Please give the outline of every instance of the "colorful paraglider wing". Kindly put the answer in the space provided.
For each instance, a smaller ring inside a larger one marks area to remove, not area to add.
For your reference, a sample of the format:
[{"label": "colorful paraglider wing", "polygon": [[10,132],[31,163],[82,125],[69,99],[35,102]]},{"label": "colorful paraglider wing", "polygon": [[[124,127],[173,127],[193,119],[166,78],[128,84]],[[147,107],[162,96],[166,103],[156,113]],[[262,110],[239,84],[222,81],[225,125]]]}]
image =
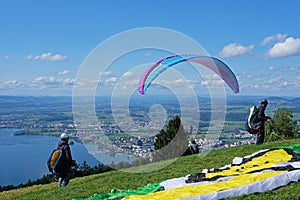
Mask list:
[{"label": "colorful paraglider wing", "polygon": [[181,62],[194,62],[202,65],[208,68],[220,76],[233,91],[235,93],[239,93],[239,87],[238,82],[234,74],[231,70],[225,63],[220,60],[216,58],[207,56],[191,55],[176,55],[174,56],[167,57],[165,58],[160,60],[148,68],[141,77],[138,89],[141,94],[144,94],[145,92],[151,84],[154,79],[161,73],[170,67]]},{"label": "colorful paraglider wing", "polygon": [[192,62],[194,62],[202,65],[210,69],[220,76],[232,90],[235,93],[239,93],[239,87],[238,82],[234,74],[231,70],[225,63],[218,59],[213,57],[208,57],[200,56],[202,57],[187,59],[187,61]]}]

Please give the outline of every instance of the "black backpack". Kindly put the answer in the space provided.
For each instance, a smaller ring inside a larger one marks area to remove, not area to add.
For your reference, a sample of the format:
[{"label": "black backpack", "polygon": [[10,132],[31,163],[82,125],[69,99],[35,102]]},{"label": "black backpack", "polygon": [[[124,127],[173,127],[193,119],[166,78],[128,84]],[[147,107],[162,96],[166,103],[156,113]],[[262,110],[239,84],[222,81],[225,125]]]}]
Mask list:
[{"label": "black backpack", "polygon": [[248,117],[247,115],[245,126],[246,130],[251,134],[256,134],[258,133],[258,129],[261,127],[262,123],[262,122],[258,120],[258,108],[256,106],[252,106],[249,110]]}]

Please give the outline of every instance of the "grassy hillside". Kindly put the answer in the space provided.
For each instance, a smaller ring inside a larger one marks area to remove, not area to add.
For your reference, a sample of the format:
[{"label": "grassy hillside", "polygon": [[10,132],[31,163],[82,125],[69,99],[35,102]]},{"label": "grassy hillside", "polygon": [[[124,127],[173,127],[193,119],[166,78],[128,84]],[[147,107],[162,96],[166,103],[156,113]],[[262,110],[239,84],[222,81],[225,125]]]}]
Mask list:
[{"label": "grassy hillside", "polygon": [[[30,187],[14,190],[2,192],[0,194],[0,200],[11,199],[26,199],[30,200],[37,199],[37,200],[48,199],[54,200],[71,199],[77,197],[88,197],[96,193],[107,192],[114,188],[119,189],[135,189],[146,185],[150,183],[155,183],[172,178],[185,176],[188,174],[201,172],[204,168],[218,168],[231,163],[233,158],[237,156],[242,157],[253,153],[259,150],[274,147],[280,145],[300,144],[300,139],[297,140],[290,140],[289,143],[283,141],[279,142],[266,143],[262,145],[249,145],[211,151],[206,155],[202,157],[195,155],[183,157],[170,161],[163,161],[171,163],[166,167],[155,171],[151,170],[159,168],[158,166],[165,163],[155,163],[141,167],[137,170],[137,168],[131,168],[132,171],[141,171],[142,168],[145,172],[143,173],[134,173],[119,171],[113,171],[97,175],[93,175],[81,178],[72,179],[67,187],[59,189],[55,183],[44,185],[37,185]],[[240,197],[229,198],[231,199],[279,199],[298,199],[300,195],[300,182],[296,182],[272,191],[267,192],[260,194],[245,195]]]}]

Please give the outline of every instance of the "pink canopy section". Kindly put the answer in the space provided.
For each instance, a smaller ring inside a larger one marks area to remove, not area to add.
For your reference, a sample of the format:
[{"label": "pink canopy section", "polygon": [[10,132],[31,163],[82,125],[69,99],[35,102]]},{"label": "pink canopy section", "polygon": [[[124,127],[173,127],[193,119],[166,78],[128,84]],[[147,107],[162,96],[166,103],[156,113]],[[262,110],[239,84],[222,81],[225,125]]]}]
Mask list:
[{"label": "pink canopy section", "polygon": [[235,75],[229,67],[225,63],[218,59],[214,57],[197,55],[174,55],[162,59],[156,62],[147,69],[143,74],[141,78],[139,83],[138,90],[141,94],[145,94],[146,91],[151,84],[154,79],[161,73],[170,67],[182,62],[192,62],[197,63],[211,70],[224,80],[225,82],[231,89],[235,93],[239,93],[239,85]]}]

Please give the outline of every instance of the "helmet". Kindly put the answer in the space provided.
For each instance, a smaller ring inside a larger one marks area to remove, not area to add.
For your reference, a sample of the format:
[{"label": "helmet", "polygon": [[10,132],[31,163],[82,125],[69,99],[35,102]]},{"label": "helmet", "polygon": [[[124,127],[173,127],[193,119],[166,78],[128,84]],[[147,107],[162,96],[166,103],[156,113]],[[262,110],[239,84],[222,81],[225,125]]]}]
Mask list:
[{"label": "helmet", "polygon": [[267,99],[263,99],[262,101],[261,99],[261,104],[263,104],[267,105],[268,104],[268,100]]},{"label": "helmet", "polygon": [[69,137],[68,133],[62,133],[60,137],[61,137],[61,140],[68,140],[69,138]]}]

